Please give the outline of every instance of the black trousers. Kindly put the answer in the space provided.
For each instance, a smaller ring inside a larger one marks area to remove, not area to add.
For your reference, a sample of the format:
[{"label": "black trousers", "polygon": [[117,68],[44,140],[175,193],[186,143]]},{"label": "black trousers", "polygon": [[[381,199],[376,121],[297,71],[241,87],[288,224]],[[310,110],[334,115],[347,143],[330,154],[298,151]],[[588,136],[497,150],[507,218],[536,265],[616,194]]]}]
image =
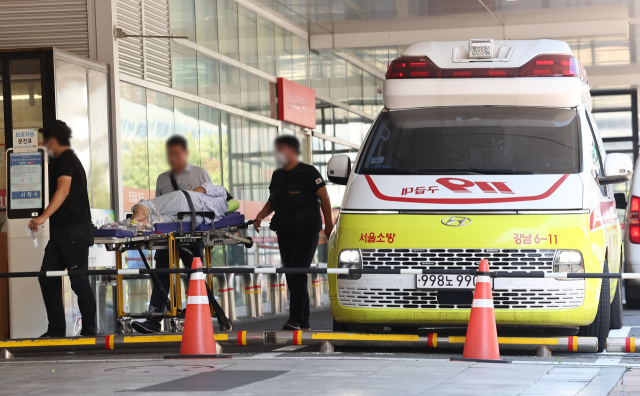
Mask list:
[{"label": "black trousers", "polygon": [[[92,223],[55,227],[51,229],[51,237],[45,249],[41,271],[84,270],[88,269],[89,246],[93,245],[94,235],[94,228]],[[48,333],[52,336],[64,337],[66,329],[63,299],[62,277],[40,277],[39,281],[48,319]],[[82,318],[82,335],[96,335],[96,304],[93,290],[89,282],[89,276],[69,276],[71,287],[78,299],[78,303]]]},{"label": "black trousers", "polygon": [[[194,257],[202,257],[202,252],[200,247],[196,246],[190,246],[187,251],[183,248],[179,248],[179,256],[186,268],[191,268],[192,262]],[[154,312],[164,312],[165,305],[160,292],[154,286],[150,300],[150,304],[153,308]],[[169,250],[158,250],[155,255],[155,268],[169,268]],[[170,281],[170,274],[156,274],[167,294],[169,293]],[[154,317],[151,320],[159,323],[162,319]]]},{"label": "black trousers", "polygon": [[[307,233],[288,234],[278,233],[277,235],[282,264],[286,268],[309,268],[318,244],[319,238],[319,232],[305,232]],[[294,275],[288,273],[286,276],[288,288],[290,295],[290,313],[288,323],[295,326],[309,327],[310,305],[307,282],[308,279],[307,274]]]}]

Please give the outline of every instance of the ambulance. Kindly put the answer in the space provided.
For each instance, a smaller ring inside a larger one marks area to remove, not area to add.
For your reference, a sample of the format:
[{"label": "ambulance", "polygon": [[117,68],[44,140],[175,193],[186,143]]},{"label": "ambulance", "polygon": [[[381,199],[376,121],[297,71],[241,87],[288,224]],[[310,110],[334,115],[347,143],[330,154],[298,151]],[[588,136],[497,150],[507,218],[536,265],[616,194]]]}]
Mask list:
[{"label": "ambulance", "polygon": [[[565,42],[552,40],[499,40],[480,39],[467,42],[420,42],[409,47],[389,65],[383,87],[384,109],[378,114],[353,164],[345,154],[332,157],[326,169],[329,181],[347,186],[337,223],[329,242],[328,268],[464,270],[477,268],[481,259],[488,259],[491,271],[594,273],[621,272],[622,238],[611,184],[626,182],[634,169],[628,155],[606,153],[591,111],[591,98],[586,72]],[[464,326],[469,320],[475,276],[442,274],[398,274],[331,275],[329,279],[331,304],[335,330],[390,327],[395,330],[410,327]],[[494,278],[492,286],[497,326],[597,337],[602,351],[610,328],[622,327],[621,284],[614,279]]]}]

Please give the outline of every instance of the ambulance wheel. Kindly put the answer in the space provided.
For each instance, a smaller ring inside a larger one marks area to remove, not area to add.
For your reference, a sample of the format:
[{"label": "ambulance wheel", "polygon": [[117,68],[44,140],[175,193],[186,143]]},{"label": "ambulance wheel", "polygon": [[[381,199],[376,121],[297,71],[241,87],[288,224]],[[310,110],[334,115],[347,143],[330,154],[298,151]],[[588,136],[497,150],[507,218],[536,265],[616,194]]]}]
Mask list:
[{"label": "ambulance wheel", "polygon": [[348,324],[345,324],[337,322],[334,318],[333,320],[333,331],[342,332],[347,332],[349,331],[349,327]]},{"label": "ambulance wheel", "polygon": [[623,303],[621,295],[622,295],[622,279],[618,279],[615,293],[614,298],[611,304],[611,322],[610,329],[621,329],[623,326]]},{"label": "ambulance wheel", "polygon": [[[595,319],[590,325],[580,327],[579,329],[578,336],[595,337],[598,339],[598,347],[597,352],[602,352],[606,346],[606,338],[608,337],[610,325],[610,284],[608,278],[603,278],[598,309]],[[605,261],[604,268],[604,273],[608,273],[608,266],[607,261]]]}]

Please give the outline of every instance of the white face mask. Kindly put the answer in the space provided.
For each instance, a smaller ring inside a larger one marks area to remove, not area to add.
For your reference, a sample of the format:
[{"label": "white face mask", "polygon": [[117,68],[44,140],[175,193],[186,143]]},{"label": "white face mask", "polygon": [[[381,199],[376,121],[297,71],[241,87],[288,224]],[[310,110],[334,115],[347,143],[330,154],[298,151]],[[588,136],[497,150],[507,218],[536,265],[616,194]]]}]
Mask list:
[{"label": "white face mask", "polygon": [[53,150],[49,149],[47,149],[47,152],[48,156],[53,158],[55,157],[54,154]]},{"label": "white face mask", "polygon": [[285,154],[281,152],[276,152],[275,155],[275,160],[277,165],[281,167],[284,167],[289,162],[287,159]]}]

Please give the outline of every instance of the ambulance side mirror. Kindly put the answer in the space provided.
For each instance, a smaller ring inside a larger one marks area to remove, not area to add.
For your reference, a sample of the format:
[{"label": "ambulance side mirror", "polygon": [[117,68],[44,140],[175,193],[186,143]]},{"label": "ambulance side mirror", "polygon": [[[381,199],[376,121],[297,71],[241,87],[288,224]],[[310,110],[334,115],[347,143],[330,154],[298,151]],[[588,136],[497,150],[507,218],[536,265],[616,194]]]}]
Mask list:
[{"label": "ambulance side mirror", "polygon": [[613,184],[626,182],[631,178],[633,171],[633,165],[630,157],[625,154],[617,153],[612,153],[607,155],[604,166],[604,177],[597,178],[596,181],[601,185]]},{"label": "ambulance side mirror", "polygon": [[342,185],[346,185],[348,181],[350,175],[351,169],[351,161],[349,155],[340,154],[332,157],[329,161],[327,167],[327,176],[328,180],[336,184]]}]

